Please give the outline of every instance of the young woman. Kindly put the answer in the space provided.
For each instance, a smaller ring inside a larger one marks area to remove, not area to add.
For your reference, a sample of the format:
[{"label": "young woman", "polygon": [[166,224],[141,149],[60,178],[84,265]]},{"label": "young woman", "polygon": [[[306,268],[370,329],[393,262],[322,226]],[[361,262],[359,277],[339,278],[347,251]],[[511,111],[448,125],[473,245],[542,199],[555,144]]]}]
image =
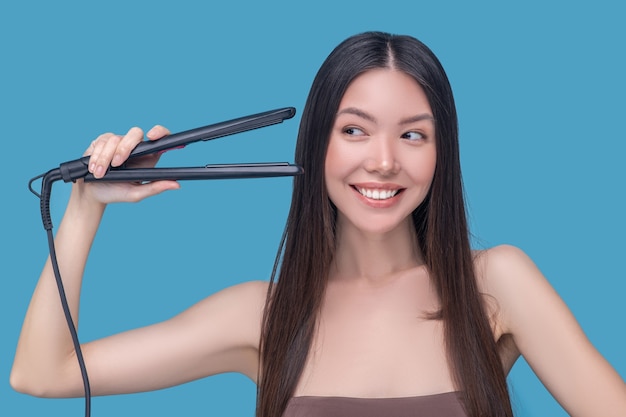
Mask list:
[{"label": "young woman", "polygon": [[[302,117],[295,158],[306,174],[296,178],[286,232],[279,256],[280,266],[277,280],[244,283],[216,293],[170,320],[84,344],[83,351],[94,395],[154,390],[222,372],[241,372],[258,383],[257,416],[345,416],[350,415],[513,416],[505,377],[519,355],[523,355],[552,394],[570,414],[578,416],[626,416],[626,387],[622,379],[589,342],[570,312],[532,262],[517,248],[503,246],[480,252],[470,251],[462,191],[454,100],[445,72],[431,50],[412,37],[366,32],[347,39],[331,53],[316,76]],[[82,396],[82,381],[48,261],[44,269],[24,322],[10,379],[14,389],[43,397]],[[76,183],[56,237],[57,253],[73,315],[77,318],[80,286],[87,255],[107,203],[136,200],[179,187],[175,182],[163,181],[146,184]],[[90,171],[100,178],[109,165],[120,166],[145,135],[135,127],[124,135],[104,134],[89,145]],[[145,134],[149,140],[158,140],[169,132],[158,125]],[[130,162],[150,167],[157,162],[153,156]]]}]

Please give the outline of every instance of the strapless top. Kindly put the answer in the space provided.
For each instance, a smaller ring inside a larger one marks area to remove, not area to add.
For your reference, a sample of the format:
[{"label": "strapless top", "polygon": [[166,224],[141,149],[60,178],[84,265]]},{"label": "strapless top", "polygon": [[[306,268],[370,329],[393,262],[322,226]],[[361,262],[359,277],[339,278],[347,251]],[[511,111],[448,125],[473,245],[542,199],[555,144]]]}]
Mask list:
[{"label": "strapless top", "polygon": [[456,392],[449,392],[439,394],[411,397],[387,398],[324,397],[318,396],[303,396],[291,398],[282,417],[349,417],[353,416],[364,417],[379,417],[383,416],[404,417],[467,417],[462,404],[460,393]]}]

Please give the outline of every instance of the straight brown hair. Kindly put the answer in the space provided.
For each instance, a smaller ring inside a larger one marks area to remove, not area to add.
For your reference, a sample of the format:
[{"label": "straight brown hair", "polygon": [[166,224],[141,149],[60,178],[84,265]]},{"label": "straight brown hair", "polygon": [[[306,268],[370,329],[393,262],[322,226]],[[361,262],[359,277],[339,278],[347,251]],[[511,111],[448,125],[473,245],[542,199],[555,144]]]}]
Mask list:
[{"label": "straight brown hair", "polygon": [[451,88],[443,67],[429,48],[415,38],[378,32],[367,32],[349,38],[336,47],[322,65],[313,82],[302,116],[294,160],[303,167],[305,174],[295,178],[290,212],[270,283],[265,309],[260,346],[260,365],[257,398],[257,417],[280,417],[294,393],[311,346],[335,248],[335,228],[336,210],[328,196],[324,179],[324,164],[329,137],[342,96],[355,77],[369,70],[379,68],[393,68],[412,76],[425,92],[435,119],[437,158],[434,178],[426,200],[415,209],[412,216],[419,246],[441,302],[441,309],[433,319],[443,320],[447,354],[452,367],[456,386],[462,392],[465,409],[470,417],[513,417],[506,380],[475,276],[464,202],[459,153],[457,116]]}]

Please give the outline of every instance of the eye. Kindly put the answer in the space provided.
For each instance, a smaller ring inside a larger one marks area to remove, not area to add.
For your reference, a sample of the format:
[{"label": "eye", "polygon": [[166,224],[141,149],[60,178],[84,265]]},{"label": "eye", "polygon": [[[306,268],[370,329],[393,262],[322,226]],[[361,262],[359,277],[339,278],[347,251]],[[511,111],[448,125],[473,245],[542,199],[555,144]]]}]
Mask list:
[{"label": "eye", "polygon": [[343,130],[344,135],[345,134],[351,136],[361,136],[365,135],[364,131],[358,128],[354,127],[348,127]]},{"label": "eye", "polygon": [[426,139],[425,135],[419,132],[411,131],[404,133],[401,137],[408,140],[409,141],[418,141]]}]

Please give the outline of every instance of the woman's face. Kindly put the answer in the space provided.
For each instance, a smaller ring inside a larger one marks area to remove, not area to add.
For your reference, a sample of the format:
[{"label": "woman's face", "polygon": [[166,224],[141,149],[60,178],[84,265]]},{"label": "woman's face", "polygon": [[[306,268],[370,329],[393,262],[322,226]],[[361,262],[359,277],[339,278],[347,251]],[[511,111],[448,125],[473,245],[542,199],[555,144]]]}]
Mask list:
[{"label": "woman's face", "polygon": [[365,232],[385,233],[405,223],[411,213],[425,199],[433,178],[436,162],[435,125],[430,106],[422,89],[413,78],[402,72],[390,69],[374,69],[361,74],[351,83],[341,101],[330,137],[325,164],[325,180],[330,198],[338,210],[338,223],[344,227],[346,222]]}]

